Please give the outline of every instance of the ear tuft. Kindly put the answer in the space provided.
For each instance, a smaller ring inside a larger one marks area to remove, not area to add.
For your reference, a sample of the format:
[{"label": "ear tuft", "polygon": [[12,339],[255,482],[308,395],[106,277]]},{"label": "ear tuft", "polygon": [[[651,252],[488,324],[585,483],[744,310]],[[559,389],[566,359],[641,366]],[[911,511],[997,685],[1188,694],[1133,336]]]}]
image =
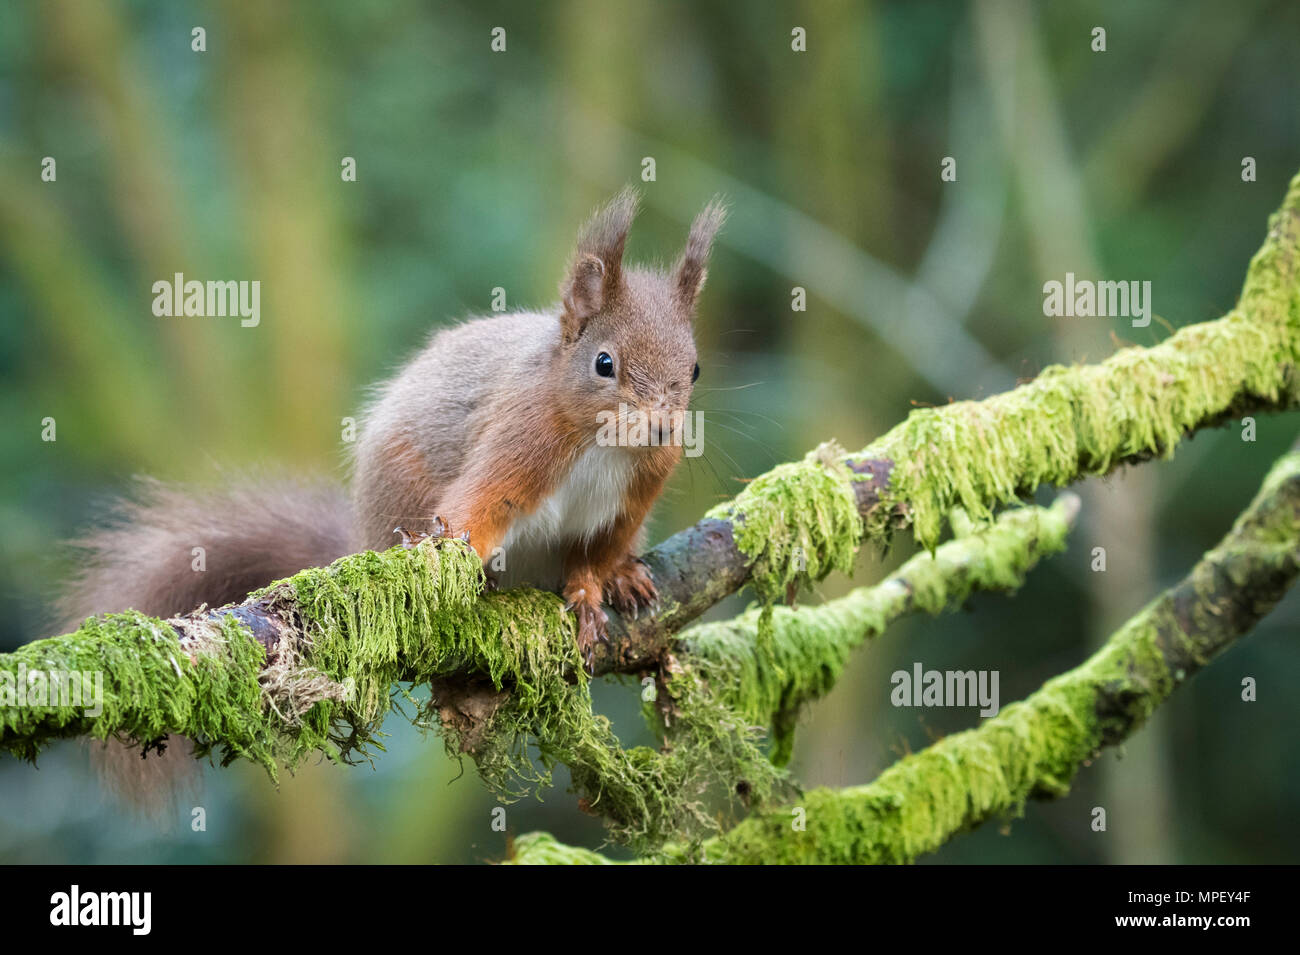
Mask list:
[{"label": "ear tuft", "polygon": [[638,207],[639,197],[635,190],[629,187],[624,189],[590,218],[580,232],[574,259],[568,276],[561,287],[565,311],[563,319],[565,337],[571,341],[579,336],[589,320],[599,311],[621,282],[621,267],[627,236]]},{"label": "ear tuft", "polygon": [[591,217],[580,232],[577,248],[578,253],[595,255],[605,264],[607,272],[616,272],[621,266],[626,239],[639,206],[639,196],[636,190],[630,187],[626,187]]},{"label": "ear tuft", "polygon": [[726,219],[727,209],[721,197],[714,197],[696,217],[690,229],[685,249],[674,270],[674,292],[680,303],[688,309],[694,308],[707,274],[706,266],[714,239]]}]

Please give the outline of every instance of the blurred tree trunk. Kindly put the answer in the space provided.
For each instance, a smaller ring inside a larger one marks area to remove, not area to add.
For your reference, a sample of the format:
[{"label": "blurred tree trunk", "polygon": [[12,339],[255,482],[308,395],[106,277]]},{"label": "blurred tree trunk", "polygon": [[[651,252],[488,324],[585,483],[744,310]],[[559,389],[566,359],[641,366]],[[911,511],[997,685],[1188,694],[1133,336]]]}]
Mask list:
[{"label": "blurred tree trunk", "polygon": [[[1084,200],[1082,183],[1055,96],[1055,83],[1042,47],[1034,11],[1024,0],[980,0],[974,11],[988,84],[998,93],[998,118],[1007,161],[1013,166],[1025,216],[1028,242],[1038,281],[1063,280],[1067,271],[1086,278],[1104,278]],[[1089,572],[1084,584],[1091,605],[1086,612],[1093,647],[1100,646],[1116,624],[1137,609],[1155,589],[1155,481],[1148,469],[1134,469],[1108,482],[1090,482],[1081,488],[1085,512],[1081,536],[1088,549],[1105,547],[1107,571]],[[1101,803],[1106,809],[1113,835],[1102,840],[1108,862],[1157,864],[1172,861],[1168,830],[1169,769],[1161,756],[1168,744],[1163,723],[1159,719],[1125,746],[1136,757],[1119,764],[1107,760],[1100,766]],[[1101,337],[1107,326],[1095,320],[1055,318],[1059,362],[1084,362],[1112,346]],[[1112,831],[1122,826],[1122,838]]]}]

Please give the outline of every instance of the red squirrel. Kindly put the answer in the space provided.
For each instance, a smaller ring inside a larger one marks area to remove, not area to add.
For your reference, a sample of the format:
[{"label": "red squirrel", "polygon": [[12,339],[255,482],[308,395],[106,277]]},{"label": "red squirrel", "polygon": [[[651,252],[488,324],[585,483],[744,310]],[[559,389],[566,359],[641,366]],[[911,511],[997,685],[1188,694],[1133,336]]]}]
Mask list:
[{"label": "red squirrel", "polygon": [[[593,216],[581,232],[558,306],[546,312],[522,312],[475,319],[435,334],[425,349],[383,386],[364,417],[356,450],[354,498],[360,539],[371,548],[391,543],[395,524],[409,532],[465,536],[497,584],[527,583],[561,591],[577,617],[579,645],[589,661],[595,640],[606,638],[602,598],[623,612],[634,613],[656,601],[656,587],[637,556],[645,519],[682,454],[680,427],[699,372],[692,324],[712,240],[723,219],[723,207],[714,201],[694,221],[681,257],[669,273],[623,265],[624,247],[637,204],[636,194],[626,190]],[[645,446],[613,446],[597,440],[603,420],[640,415],[650,423]]]},{"label": "red squirrel", "polygon": [[[359,549],[392,547],[395,526],[407,533],[465,535],[497,584],[527,583],[561,591],[577,617],[579,645],[587,660],[607,627],[602,598],[623,612],[637,612],[656,601],[655,583],[636,555],[646,517],[682,453],[679,428],[699,372],[692,326],[712,242],[726,212],[716,199],[692,223],[683,253],[668,272],[623,264],[624,246],[637,206],[637,194],[627,189],[598,211],[581,230],[558,305],[548,310],[478,317],[434,334],[426,346],[378,391],[362,419],[354,452],[352,501],[331,485],[265,480],[201,494],[149,483],[137,500],[123,504],[116,524],[84,539],[83,572],[62,603],[69,628],[87,614],[131,608],[162,617],[239,600],[257,586]],[[649,446],[608,446],[597,440],[603,416],[639,414],[657,422]],[[205,549],[206,570],[193,569],[194,547]]]}]

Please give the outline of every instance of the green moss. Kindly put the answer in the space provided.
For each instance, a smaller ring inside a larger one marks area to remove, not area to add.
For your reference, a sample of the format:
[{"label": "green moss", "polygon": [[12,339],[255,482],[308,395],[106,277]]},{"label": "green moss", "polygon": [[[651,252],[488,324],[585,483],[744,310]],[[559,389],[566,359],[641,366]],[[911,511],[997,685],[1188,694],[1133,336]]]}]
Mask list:
[{"label": "green moss", "polygon": [[[737,546],[752,566],[753,585],[760,602],[759,640],[769,639],[772,605],[834,569],[851,572],[855,551],[864,536],[884,545],[897,521],[912,525],[917,541],[930,550],[939,544],[947,516],[960,512],[979,522],[1045,484],[1063,486],[1090,474],[1105,474],[1124,461],[1171,454],[1186,434],[1260,403],[1289,408],[1300,401],[1300,381],[1295,371],[1300,354],[1300,311],[1296,296],[1296,248],[1300,217],[1300,178],[1295,177],[1282,210],[1272,218],[1270,236],[1252,263],[1239,307],[1220,320],[1185,327],[1157,347],[1125,347],[1098,365],[1046,368],[1033,382],[994,397],[913,411],[904,422],[860,452],[846,456],[832,445],[823,445],[801,462],[780,466],[757,479],[734,500],[713,509],[707,516],[732,521]],[[845,462],[889,461],[890,477],[865,523],[859,514],[852,484],[861,478]]]},{"label": "green moss", "polygon": [[959,607],[975,589],[1015,591],[1039,559],[1063,549],[1078,499],[1068,494],[1049,508],[1020,508],[1003,513],[994,524],[966,526],[964,537],[913,558],[878,585],[856,589],[846,596],[817,607],[796,610],[776,607],[772,617],[772,638],[766,650],[760,648],[759,632],[763,611],[758,607],[729,620],[696,626],[683,634],[679,658],[684,665],[697,671],[717,693],[720,702],[751,722],[771,728],[774,742],[771,760],[783,766],[791,754],[795,719],[800,706],[827,693],[841,674],[855,648],[883,632],[890,622],[913,610],[933,614]]},{"label": "green moss", "polygon": [[705,517],[731,521],[736,547],[746,558],[751,571],[751,583],[761,605],[758,634],[760,646],[766,646],[771,634],[771,609],[778,600],[792,601],[800,586],[823,579],[834,569],[851,575],[858,545],[864,533],[853,484],[857,478],[843,462],[843,449],[827,441],[798,462],[783,464],[758,478],[732,501],[711,510]]},{"label": "green moss", "polygon": [[[758,814],[697,850],[700,858],[717,862],[907,862],[940,846],[955,834],[993,818],[1012,818],[1022,813],[1026,799],[1065,795],[1077,770],[1106,746],[1122,741],[1142,726],[1173,689],[1267,612],[1296,575],[1300,540],[1300,453],[1281,458],[1250,507],[1219,546],[1208,553],[1183,583],[1146,606],[1083,665],[1047,682],[1040,690],[972,730],[946,737],[923,751],[900,760],[870,785],[834,792],[810,792],[802,804],[807,829],[795,832],[788,812]],[[668,854],[679,862],[694,857],[692,849],[677,847]]]},{"label": "green moss", "polygon": [[[326,701],[305,721],[319,733],[330,733],[346,752],[372,744],[391,699],[391,687],[400,681],[427,682],[456,671],[484,674],[495,696],[476,725],[443,727],[451,754],[471,753],[484,781],[504,799],[511,800],[550,785],[555,765],[567,765],[574,789],[590,810],[607,818],[613,836],[647,849],[671,836],[715,828],[698,801],[704,787],[745,772],[755,751],[739,729],[730,734],[714,730],[708,742],[734,741],[721,752],[691,745],[660,752],[643,747],[623,749],[606,718],[593,712],[588,684],[577,649],[572,618],[556,595],[523,589],[479,596],[482,569],[469,550],[449,542],[430,543],[409,551],[354,555],[324,569],[305,572],[268,590],[263,596],[288,600],[304,620],[313,642],[304,655],[309,663],[354,690],[341,711]],[[416,715],[420,723],[439,725],[439,715],[426,709]]]},{"label": "green moss", "polygon": [[[33,762],[44,744],[58,737],[126,738],[149,743],[175,732],[194,738],[202,755],[217,747],[226,761],[239,757],[253,759],[273,771],[284,742],[263,718],[259,677],[265,657],[263,649],[230,618],[206,635],[203,647],[192,655],[181,650],[175,630],[167,624],[138,613],[128,612],[88,619],[74,634],[34,642],[0,657],[0,749]],[[79,689],[85,691],[78,703],[70,694],[35,702],[30,693],[55,674],[88,674]],[[6,695],[26,680],[25,706]],[[94,701],[96,679],[102,694],[97,708]]]},{"label": "green moss", "polygon": [[[704,845],[699,858],[718,863],[905,863],[944,844],[952,835],[992,818],[1018,817],[1029,797],[1064,795],[1079,766],[1090,759],[1122,722],[1124,736],[1143,722],[1174,685],[1153,643],[1155,636],[1149,622],[1138,620],[1087,664],[1049,682],[1024,702],[1009,706],[978,728],[949,736],[895,764],[869,785],[838,791],[820,790],[809,793],[800,806],[806,829],[795,830],[791,811],[757,814],[725,835]],[[1097,718],[1099,697],[1131,701],[1123,717]],[[674,857],[686,861],[684,849]]]},{"label": "green moss", "polygon": [[[1098,365],[1047,368],[1031,383],[990,398],[913,411],[906,420],[852,459],[893,461],[890,485],[881,496],[881,514],[903,513],[923,546],[933,548],[939,541],[945,516],[957,505],[979,520],[1044,484],[1062,486],[1090,474],[1105,474],[1123,460],[1150,455],[1168,457],[1187,433],[1260,402],[1292,407],[1300,397],[1295,369],[1300,352],[1300,306],[1297,302],[1297,235],[1300,231],[1300,176],[1295,177],[1281,211],[1272,217],[1269,237],[1252,263],[1238,308],[1219,320],[1185,327],[1157,347],[1125,347]],[[886,529],[875,521],[872,535],[882,540]]]},{"label": "green moss", "polygon": [[[949,736],[897,762],[870,784],[836,791],[816,789],[785,809],[755,813],[727,833],[696,844],[666,846],[655,861],[742,864],[843,864],[906,863],[941,846],[956,834],[993,819],[1009,820],[1022,814],[1027,800],[1066,795],[1077,771],[1097,757],[1101,749],[1121,742],[1142,726],[1180,683],[1238,638],[1278,601],[1300,571],[1300,452],[1280,459],[1251,505],[1220,544],[1204,556],[1184,582],[1161,595],[1114,634],[1106,645],[1080,666],[1045,683],[1039,690],[973,729]],[[536,847],[547,861],[583,863],[594,861],[581,853],[565,853],[538,836],[518,840],[528,853]]]},{"label": "green moss", "polygon": [[697,667],[684,667],[666,675],[664,682],[667,697],[645,705],[646,718],[666,742],[668,757],[676,763],[689,787],[695,833],[716,829],[715,818],[718,811],[767,805],[776,797],[787,798],[797,790],[792,781],[759,749],[764,727],[736,710],[729,702],[724,687],[706,679]]},{"label": "green moss", "polygon": [[822,579],[833,569],[851,573],[862,526],[853,488],[854,476],[839,458],[843,451],[828,443],[809,453],[803,461],[781,465],[755,480],[732,501],[711,510],[706,518],[731,520],[737,547],[750,561],[756,593],[765,601],[783,598],[792,587]]},{"label": "green moss", "polygon": [[608,859],[596,852],[559,843],[553,836],[541,832],[524,835],[515,841],[513,853],[506,863],[516,865],[614,865],[621,864]]},{"label": "green moss", "polygon": [[[695,845],[668,845],[658,861],[739,864],[859,864],[904,863],[940,847],[955,834],[993,818],[1016,818],[1031,796],[1063,796],[1079,766],[1091,759],[1104,744],[1125,736],[1144,721],[1175,684],[1154,646],[1155,633],[1150,621],[1139,620],[1083,667],[1052,680],[1025,701],[1008,707],[976,729],[950,736],[896,763],[871,784],[835,791],[817,788],[789,807],[753,814],[729,832]],[[586,863],[597,861],[582,851],[568,853],[542,838],[520,839],[519,862]],[[1097,715],[1099,698],[1127,700],[1127,708],[1102,720]]]},{"label": "green moss", "polygon": [[[457,541],[428,541],[417,548],[355,554],[269,585],[251,597],[300,626],[304,635],[290,661],[281,648],[269,666],[264,648],[234,614],[198,615],[177,621],[193,639],[183,651],[174,626],[133,612],[91,618],[74,634],[34,643],[0,658],[0,674],[74,669],[101,673],[104,692],[103,713],[90,717],[81,706],[51,704],[0,707],[0,748],[32,760],[47,741],[82,734],[148,744],[171,733],[194,738],[201,756],[220,746],[222,759],[252,758],[273,775],[314,752],[349,761],[382,750],[382,721],[405,698],[418,725],[440,727],[453,754],[471,753],[487,785],[507,800],[550,784],[555,765],[568,766],[574,789],[591,810],[607,817],[613,835],[647,850],[667,838],[717,828],[702,799],[707,789],[733,789],[739,781],[761,796],[777,776],[753,744],[753,732],[698,691],[679,686],[689,713],[672,728],[677,743],[663,751],[621,747],[606,718],[593,711],[571,619],[557,595],[524,589],[479,597],[484,576],[476,555]],[[431,705],[419,706],[404,688],[467,672],[480,675],[491,701],[476,726],[444,725],[435,709],[443,702],[436,691]],[[301,711],[277,703],[307,698]]]}]

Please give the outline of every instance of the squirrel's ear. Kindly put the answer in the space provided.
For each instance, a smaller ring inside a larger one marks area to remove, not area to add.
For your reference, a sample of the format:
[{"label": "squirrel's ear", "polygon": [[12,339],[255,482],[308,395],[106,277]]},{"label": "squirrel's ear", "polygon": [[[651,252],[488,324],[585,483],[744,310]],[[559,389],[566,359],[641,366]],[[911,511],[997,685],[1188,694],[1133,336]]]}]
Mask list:
[{"label": "squirrel's ear", "polygon": [[720,197],[715,197],[699,214],[692,223],[685,248],[673,271],[674,293],[680,303],[688,310],[693,309],[704,284],[707,273],[706,266],[714,238],[724,222],[727,214],[725,205]]},{"label": "squirrel's ear", "polygon": [[632,188],[626,188],[593,215],[580,232],[573,264],[561,288],[564,307],[563,324],[566,339],[573,340],[580,336],[587,323],[616,291],[622,280],[622,262],[627,235],[636,213],[639,197]]},{"label": "squirrel's ear", "polygon": [[604,284],[607,271],[601,259],[589,252],[580,255],[573,265],[562,289],[564,310],[563,321],[565,339],[575,340],[581,333],[586,324],[600,309],[604,300]]}]

